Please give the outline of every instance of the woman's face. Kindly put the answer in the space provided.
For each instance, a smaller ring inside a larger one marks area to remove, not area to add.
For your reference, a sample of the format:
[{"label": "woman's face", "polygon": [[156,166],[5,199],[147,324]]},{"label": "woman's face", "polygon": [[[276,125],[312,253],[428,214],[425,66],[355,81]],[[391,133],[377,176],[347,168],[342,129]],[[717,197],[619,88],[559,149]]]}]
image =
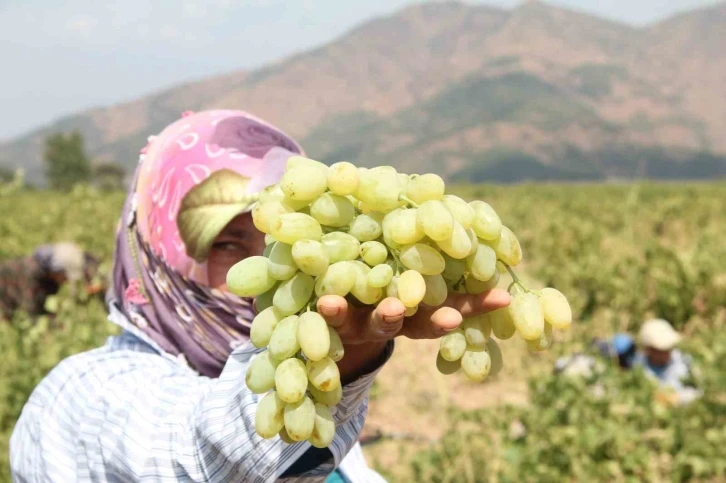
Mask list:
[{"label": "woman's face", "polygon": [[210,251],[207,262],[208,270],[208,282],[211,287],[226,290],[226,276],[229,269],[238,262],[250,256],[261,255],[264,249],[264,234],[257,230],[254,225],[250,214],[246,213],[236,217],[225,227],[215,240]]}]

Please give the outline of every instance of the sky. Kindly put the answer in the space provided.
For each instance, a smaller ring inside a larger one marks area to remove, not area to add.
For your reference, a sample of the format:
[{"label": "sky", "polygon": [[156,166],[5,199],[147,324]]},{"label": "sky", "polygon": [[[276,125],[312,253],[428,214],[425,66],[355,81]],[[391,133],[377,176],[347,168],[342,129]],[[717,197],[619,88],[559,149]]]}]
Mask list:
[{"label": "sky", "polygon": [[[373,17],[392,13],[404,6],[422,2],[414,0],[107,0],[0,0],[0,113],[0,140],[7,139],[48,123],[61,116],[92,107],[115,104],[188,81],[241,69],[251,69],[335,39],[351,28]],[[551,0],[547,2],[634,25],[643,25],[660,20],[677,12],[716,3],[717,0]],[[472,0],[466,3],[484,3],[505,8],[516,7],[520,0]]]}]

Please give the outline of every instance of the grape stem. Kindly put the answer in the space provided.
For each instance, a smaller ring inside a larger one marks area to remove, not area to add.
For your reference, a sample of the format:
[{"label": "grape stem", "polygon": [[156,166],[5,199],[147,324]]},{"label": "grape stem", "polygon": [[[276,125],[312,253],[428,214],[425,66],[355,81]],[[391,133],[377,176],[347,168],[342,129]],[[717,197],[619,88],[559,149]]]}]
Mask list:
[{"label": "grape stem", "polygon": [[510,266],[504,262],[500,260],[500,261],[505,267],[512,278],[513,282],[508,286],[508,292],[512,293],[512,289],[515,288],[520,291],[532,293],[538,296],[542,296],[538,291],[532,290],[525,286]]},{"label": "grape stem", "polygon": [[404,201],[412,206],[412,207],[417,208],[419,207],[419,205],[405,195],[402,194],[398,196],[400,201]]}]

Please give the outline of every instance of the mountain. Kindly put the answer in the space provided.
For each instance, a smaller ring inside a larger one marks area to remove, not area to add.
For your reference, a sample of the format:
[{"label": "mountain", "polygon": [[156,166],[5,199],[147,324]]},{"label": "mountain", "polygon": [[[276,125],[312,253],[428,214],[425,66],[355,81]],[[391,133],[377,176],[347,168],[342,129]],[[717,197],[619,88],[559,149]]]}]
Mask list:
[{"label": "mountain", "polygon": [[131,170],[146,139],[177,118],[182,111],[218,107],[245,109],[275,124],[302,142],[309,156],[330,162],[345,159],[365,165],[392,164],[410,172],[436,171],[451,179],[509,181],[528,179],[603,179],[645,176],[660,178],[705,178],[726,175],[726,96],[722,96],[726,78],[726,3],[685,13],[640,29],[538,2],[527,2],[512,10],[456,3],[432,3],[409,7],[391,16],[373,19],[329,44],[251,72],[240,72],[186,84],[132,102],[91,110],[57,120],[44,127],[0,145],[0,166],[24,165],[31,180],[42,180],[41,150],[44,137],[53,132],[80,129],[94,158],[121,162]]}]

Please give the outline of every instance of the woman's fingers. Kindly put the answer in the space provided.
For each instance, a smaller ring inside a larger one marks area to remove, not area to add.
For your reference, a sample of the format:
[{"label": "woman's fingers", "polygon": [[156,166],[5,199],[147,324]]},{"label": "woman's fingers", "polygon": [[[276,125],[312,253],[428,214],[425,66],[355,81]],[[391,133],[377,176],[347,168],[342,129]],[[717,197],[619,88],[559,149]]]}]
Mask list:
[{"label": "woman's fingers", "polygon": [[414,316],[406,320],[401,333],[407,337],[413,339],[436,339],[457,328],[461,323],[463,318],[460,312],[453,308],[445,306],[437,309],[427,308],[420,308]]},{"label": "woman's fingers", "polygon": [[397,298],[389,297],[380,302],[376,309],[369,314],[365,325],[365,329],[369,337],[374,340],[384,340],[391,339],[396,336],[403,326],[404,318],[405,308],[401,301]]},{"label": "woman's fingers", "polygon": [[326,295],[319,298],[317,302],[317,307],[318,311],[326,320],[329,325],[336,329],[341,329],[348,321],[350,314],[349,305],[345,298],[335,295]]},{"label": "woman's fingers", "polygon": [[463,317],[467,317],[481,313],[489,312],[509,305],[510,299],[509,293],[505,290],[496,288],[481,294],[453,294],[448,297],[444,305],[455,309],[459,311]]}]

